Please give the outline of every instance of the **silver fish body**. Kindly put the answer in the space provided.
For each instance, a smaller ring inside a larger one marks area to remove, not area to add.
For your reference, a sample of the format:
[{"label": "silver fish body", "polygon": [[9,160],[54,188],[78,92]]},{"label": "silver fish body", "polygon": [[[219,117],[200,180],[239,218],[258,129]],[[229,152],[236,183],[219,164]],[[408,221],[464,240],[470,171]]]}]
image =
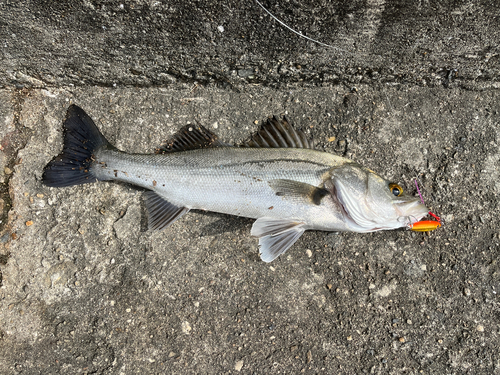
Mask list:
[{"label": "silver fish body", "polygon": [[155,154],[130,154],[120,151],[109,145],[83,110],[71,105],[65,123],[65,149],[45,168],[44,181],[48,186],[65,186],[99,180],[114,180],[126,182],[148,189],[146,204],[151,229],[160,229],[170,224],[192,208],[257,219],[252,228],[251,234],[259,238],[261,257],[264,261],[271,261],[288,249],[305,230],[344,231],[366,232],[403,227],[420,220],[429,210],[415,198],[399,194],[388,181],[351,160],[311,149],[303,134],[291,128],[287,122],[274,119],[268,123],[246,148],[233,147],[220,143],[213,134],[203,128],[185,128],[177,134],[169,144],[177,144],[173,151]]},{"label": "silver fish body", "polygon": [[319,205],[311,204],[305,199],[291,199],[277,194],[271,182],[283,180],[298,182],[313,186],[321,186],[330,179],[335,168],[344,164],[353,164],[349,160],[325,153],[307,149],[286,149],[218,147],[160,155],[141,155],[105,150],[96,155],[96,160],[100,162],[94,170],[95,176],[101,180],[118,180],[140,186],[151,190],[174,205],[191,209],[198,209],[258,219],[262,217],[278,218],[291,218],[305,223],[304,228],[332,231],[340,231],[349,230],[342,214],[337,208],[332,196],[323,198]]}]

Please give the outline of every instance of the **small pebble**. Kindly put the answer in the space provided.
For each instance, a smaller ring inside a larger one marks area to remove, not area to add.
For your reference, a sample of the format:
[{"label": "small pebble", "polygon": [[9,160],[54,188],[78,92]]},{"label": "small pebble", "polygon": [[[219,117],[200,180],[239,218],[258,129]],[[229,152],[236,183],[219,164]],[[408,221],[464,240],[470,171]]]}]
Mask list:
[{"label": "small pebble", "polygon": [[236,372],[237,371],[240,372],[242,368],[244,363],[243,360],[238,360],[240,361],[237,361],[234,368]]},{"label": "small pebble", "polygon": [[337,137],[333,136],[328,138],[328,142],[333,142],[337,139],[335,138]]},{"label": "small pebble", "polygon": [[29,226],[33,225],[33,221],[30,220],[25,223],[27,225],[25,226]]},{"label": "small pebble", "polygon": [[4,169],[4,173],[8,175],[12,173],[12,170],[10,168],[6,167]]},{"label": "small pebble", "polygon": [[471,295],[471,292],[469,288],[465,288],[463,292],[466,297],[467,295],[467,297]]},{"label": "small pebble", "polygon": [[482,325],[478,325],[476,328],[478,332],[484,332],[484,326]]},{"label": "small pebble", "polygon": [[192,328],[189,322],[185,321],[181,324],[182,333],[183,332],[185,334],[189,334],[192,329]]},{"label": "small pebble", "polygon": [[307,249],[306,252],[307,255],[310,259],[312,256],[312,251],[309,249]]}]

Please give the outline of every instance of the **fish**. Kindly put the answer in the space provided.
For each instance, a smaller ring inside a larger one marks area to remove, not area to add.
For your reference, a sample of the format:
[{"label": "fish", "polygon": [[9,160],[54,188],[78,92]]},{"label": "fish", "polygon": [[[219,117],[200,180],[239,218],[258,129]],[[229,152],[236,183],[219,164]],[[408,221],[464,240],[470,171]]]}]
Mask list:
[{"label": "fish", "polygon": [[184,126],[152,154],[127,153],[118,149],[109,143],[86,112],[74,104],[68,108],[63,125],[63,151],[45,166],[41,181],[48,187],[64,187],[102,181],[116,181],[125,182],[145,189],[144,197],[149,230],[163,230],[192,209],[210,211],[255,219],[250,234],[258,239],[261,260],[271,262],[290,248],[306,230],[358,232],[362,233],[410,227],[427,215],[428,210],[418,198],[406,194],[401,186],[382,177],[352,160],[314,149],[314,143],[302,131],[294,128],[285,116],[268,118],[259,131],[241,145],[235,146],[223,142],[211,131],[199,124]]}]

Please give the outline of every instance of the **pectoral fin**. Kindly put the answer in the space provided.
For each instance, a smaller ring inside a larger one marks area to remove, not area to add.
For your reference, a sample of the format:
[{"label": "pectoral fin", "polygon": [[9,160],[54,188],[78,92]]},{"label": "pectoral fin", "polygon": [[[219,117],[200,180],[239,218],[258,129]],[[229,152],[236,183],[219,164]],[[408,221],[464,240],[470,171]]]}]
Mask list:
[{"label": "pectoral fin", "polygon": [[296,181],[284,179],[278,179],[269,181],[270,186],[275,192],[277,196],[282,196],[286,199],[292,199],[298,201],[319,205],[324,197],[330,194],[330,193],[327,189]]},{"label": "pectoral fin", "polygon": [[190,210],[188,208],[176,206],[165,200],[153,191],[147,191],[145,194],[145,201],[148,218],[148,228],[154,230],[161,230],[170,225]]},{"label": "pectoral fin", "polygon": [[264,217],[256,220],[253,225],[251,232],[252,236],[259,237],[259,242],[261,259],[265,262],[270,262],[285,252],[295,243],[305,230],[305,223],[290,219],[277,219]]}]

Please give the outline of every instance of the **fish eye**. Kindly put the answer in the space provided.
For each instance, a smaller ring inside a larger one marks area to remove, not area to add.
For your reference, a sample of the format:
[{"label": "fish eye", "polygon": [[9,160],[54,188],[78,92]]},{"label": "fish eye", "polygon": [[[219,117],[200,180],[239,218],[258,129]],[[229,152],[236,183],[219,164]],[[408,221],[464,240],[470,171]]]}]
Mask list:
[{"label": "fish eye", "polygon": [[397,184],[394,183],[390,183],[392,184],[389,184],[389,188],[393,195],[397,197],[401,196],[403,193],[403,188]]}]

